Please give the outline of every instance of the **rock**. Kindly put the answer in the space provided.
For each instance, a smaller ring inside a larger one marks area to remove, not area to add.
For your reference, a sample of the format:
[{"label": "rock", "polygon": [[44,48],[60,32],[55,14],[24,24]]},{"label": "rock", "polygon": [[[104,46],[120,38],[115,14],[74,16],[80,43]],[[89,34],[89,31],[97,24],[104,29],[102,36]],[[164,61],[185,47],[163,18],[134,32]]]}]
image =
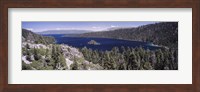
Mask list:
[{"label": "rock", "polygon": [[35,60],[33,55],[32,54],[30,60],[33,61]]},{"label": "rock", "polygon": [[72,61],[67,58],[65,58],[67,67],[67,69],[70,69],[70,65],[73,64],[73,61]]},{"label": "rock", "polygon": [[44,61],[45,57],[45,56],[41,56],[41,57]]},{"label": "rock", "polygon": [[22,56],[22,61],[27,64],[31,64],[33,62],[28,61],[26,58],[26,56]]}]

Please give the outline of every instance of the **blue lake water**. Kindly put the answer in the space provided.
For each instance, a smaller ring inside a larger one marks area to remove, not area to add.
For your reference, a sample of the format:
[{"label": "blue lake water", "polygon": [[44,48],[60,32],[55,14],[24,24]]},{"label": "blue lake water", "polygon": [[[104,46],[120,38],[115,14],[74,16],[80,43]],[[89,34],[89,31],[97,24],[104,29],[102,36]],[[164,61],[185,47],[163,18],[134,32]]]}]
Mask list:
[{"label": "blue lake water", "polygon": [[[132,41],[116,39],[106,38],[99,38],[83,37],[63,37],[63,35],[57,35],[59,34],[52,35],[53,34],[49,35],[43,35],[46,36],[52,36],[56,39],[56,43],[59,44],[66,44],[74,47],[81,48],[85,47],[90,48],[94,50],[100,50],[104,51],[108,50],[108,51],[112,49],[114,47],[116,47],[121,48],[122,46],[127,47],[134,47],[132,48],[139,47],[143,47],[145,49],[153,50],[161,48],[162,47],[153,46],[149,43],[136,41]],[[89,40],[90,42],[91,40],[95,40],[97,42],[101,44],[99,45],[88,44]]]}]

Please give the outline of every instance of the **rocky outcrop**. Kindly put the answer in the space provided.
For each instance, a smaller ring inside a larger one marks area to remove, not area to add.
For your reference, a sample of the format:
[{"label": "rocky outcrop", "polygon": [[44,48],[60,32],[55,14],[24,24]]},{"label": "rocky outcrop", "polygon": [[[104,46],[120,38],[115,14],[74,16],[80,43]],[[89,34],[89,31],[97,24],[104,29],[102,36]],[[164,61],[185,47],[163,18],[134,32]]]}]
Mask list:
[{"label": "rocky outcrop", "polygon": [[[103,69],[100,65],[96,64],[93,64],[93,63],[86,60],[85,59],[82,53],[77,49],[73,47],[63,44],[58,45],[56,44],[51,44],[47,45],[43,44],[36,44],[27,42],[23,42],[22,45],[23,50],[27,49],[29,50],[31,54],[31,55],[28,59],[28,55],[26,53],[22,55],[22,62],[24,62],[24,64],[29,65],[31,68],[28,69],[38,69],[31,66],[34,64],[31,62],[38,62],[39,64],[40,65],[45,67],[46,66],[47,66],[50,61],[47,60],[51,60],[51,57],[48,56],[48,54],[46,55],[41,54],[40,59],[39,61],[34,61],[37,60],[33,57],[34,55],[34,53],[31,53],[32,50],[33,52],[33,49],[37,49],[41,50],[46,51],[52,51],[54,45],[55,45],[60,48],[60,53],[62,53],[62,54],[65,59],[64,58],[65,64],[67,66],[62,66],[61,63],[58,63],[54,69],[57,70],[70,70],[74,68],[72,67],[76,67],[77,70],[96,70]],[[40,67],[41,70],[45,70],[47,68],[44,68]],[[41,53],[36,53],[39,54]],[[23,52],[25,52],[24,50]],[[44,52],[46,53],[48,52]],[[76,62],[76,66],[75,64]],[[52,70],[51,68],[50,70]]]}]

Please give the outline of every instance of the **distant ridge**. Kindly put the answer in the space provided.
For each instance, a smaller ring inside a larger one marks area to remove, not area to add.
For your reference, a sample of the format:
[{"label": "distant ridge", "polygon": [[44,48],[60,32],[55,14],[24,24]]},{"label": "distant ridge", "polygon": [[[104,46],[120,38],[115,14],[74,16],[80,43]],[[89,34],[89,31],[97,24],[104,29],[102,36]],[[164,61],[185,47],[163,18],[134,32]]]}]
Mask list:
[{"label": "distant ridge", "polygon": [[92,32],[91,30],[47,30],[49,31],[37,32],[37,34],[81,34],[85,33]]},{"label": "distant ridge", "polygon": [[150,42],[154,44],[165,46],[169,47],[178,48],[178,22],[160,22],[162,23],[149,24],[137,27],[129,28],[125,28],[113,29],[109,31],[93,32],[81,34],[78,36],[83,37],[94,37],[111,38],[119,39],[132,40],[137,41]]}]

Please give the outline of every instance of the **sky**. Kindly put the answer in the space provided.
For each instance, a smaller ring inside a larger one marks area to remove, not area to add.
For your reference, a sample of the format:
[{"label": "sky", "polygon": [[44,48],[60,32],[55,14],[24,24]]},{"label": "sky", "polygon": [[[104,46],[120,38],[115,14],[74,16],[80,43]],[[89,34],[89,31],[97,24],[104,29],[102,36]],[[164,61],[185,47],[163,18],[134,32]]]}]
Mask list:
[{"label": "sky", "polygon": [[97,21],[99,22],[22,22],[22,28],[33,31],[34,32],[39,32],[51,30],[90,30],[95,32],[96,31],[105,31],[106,29],[113,28],[131,27],[135,27],[143,25],[157,23],[155,22],[118,22],[120,21],[112,22],[103,22]]}]

